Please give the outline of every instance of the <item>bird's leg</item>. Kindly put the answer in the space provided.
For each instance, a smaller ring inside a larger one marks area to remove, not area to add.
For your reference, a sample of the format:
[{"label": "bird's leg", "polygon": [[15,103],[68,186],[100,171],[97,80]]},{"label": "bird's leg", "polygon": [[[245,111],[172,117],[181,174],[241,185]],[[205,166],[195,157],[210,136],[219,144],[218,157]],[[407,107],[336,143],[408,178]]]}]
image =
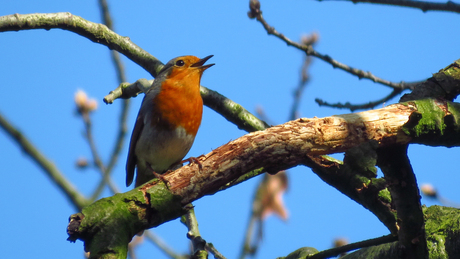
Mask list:
[{"label": "bird's leg", "polygon": [[192,162],[197,164],[199,168],[200,172],[202,169],[202,165],[200,161],[198,160],[201,158],[206,156],[204,155],[203,154],[198,157],[189,157],[189,158],[184,160],[179,163],[182,163],[189,162],[190,165]]},{"label": "bird's leg", "polygon": [[159,174],[156,172],[155,171],[149,163],[150,170],[151,169],[154,176],[163,182],[168,189],[170,188],[168,186],[169,182],[166,178],[163,178],[165,177],[161,174]]}]

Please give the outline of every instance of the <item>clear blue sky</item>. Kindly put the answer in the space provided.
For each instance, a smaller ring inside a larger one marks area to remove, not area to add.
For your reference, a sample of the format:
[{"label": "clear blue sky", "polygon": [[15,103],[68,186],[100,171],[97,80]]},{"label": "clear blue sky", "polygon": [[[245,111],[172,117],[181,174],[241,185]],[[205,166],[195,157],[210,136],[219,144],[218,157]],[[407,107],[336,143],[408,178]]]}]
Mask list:
[{"label": "clear blue sky", "polygon": [[[105,162],[112,148],[120,109],[120,102],[109,105],[102,104],[102,98],[118,85],[108,49],[71,32],[60,30],[33,30],[0,33],[0,74],[2,78],[0,112],[25,134],[84,194],[89,195],[99,179],[98,171],[92,170],[80,171],[73,166],[79,156],[90,157],[90,151],[83,137],[83,123],[74,113],[73,95],[81,88],[99,101],[99,107],[92,117],[97,146]],[[253,112],[260,105],[275,124],[287,121],[292,101],[292,92],[299,79],[299,69],[303,59],[302,53],[266,33],[259,23],[247,17],[248,1],[108,1],[116,32],[131,39],[136,44],[164,62],[176,56],[189,54],[201,57],[213,54],[212,62],[217,64],[204,74],[202,85],[217,91]],[[435,12],[424,13],[415,9],[343,2],[290,1],[262,1],[263,15],[269,23],[289,38],[298,41],[301,35],[316,31],[320,36],[317,50],[347,64],[392,81],[408,81],[424,79],[459,58],[459,34],[452,31],[452,25],[460,22],[458,14]],[[10,138],[0,131],[0,161],[3,173],[0,236],[3,258],[83,258],[83,244],[79,240],[74,244],[66,241],[68,217],[76,211],[35,164],[27,158]],[[276,258],[304,246],[312,246],[320,250],[330,248],[333,238],[344,237],[353,242],[388,234],[386,228],[369,212],[320,180],[308,168],[298,167],[289,171],[290,187],[284,199],[290,216],[286,223],[273,216],[266,221],[264,239],[257,258]],[[262,178],[256,178],[229,190],[194,202],[203,238],[212,243],[228,258],[236,258],[240,250],[255,188]],[[313,99],[321,98],[327,101],[361,103],[378,99],[390,92],[389,88],[351,76],[315,58],[311,70],[312,79],[302,98],[300,113],[303,117],[321,117],[345,113],[350,111],[318,107]],[[438,187],[443,196],[458,201],[460,176],[456,164],[460,155],[458,149],[436,148],[412,145],[409,154],[419,183],[429,182]],[[96,1],[41,1],[7,0],[2,3],[0,15],[34,13],[69,12],[94,22],[102,22]],[[246,134],[206,107],[203,122],[190,155],[197,156]],[[187,252],[186,228],[175,220],[153,230],[178,252]],[[124,166],[127,149],[126,145],[114,173],[114,180],[122,191],[126,191]],[[124,57],[128,79],[132,82],[140,78],[150,78],[148,73]],[[138,251],[139,258],[163,258],[163,253],[146,242]],[[142,96],[133,99],[128,125],[131,132]],[[431,201],[422,198],[423,204],[432,205]]]}]

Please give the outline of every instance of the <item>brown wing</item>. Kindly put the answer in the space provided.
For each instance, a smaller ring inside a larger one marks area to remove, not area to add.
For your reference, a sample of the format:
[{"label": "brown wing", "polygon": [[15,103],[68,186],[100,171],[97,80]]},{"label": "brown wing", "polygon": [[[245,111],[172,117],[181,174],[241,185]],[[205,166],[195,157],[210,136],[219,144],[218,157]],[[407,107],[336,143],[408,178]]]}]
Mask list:
[{"label": "brown wing", "polygon": [[144,126],[144,122],[143,115],[139,114],[136,121],[131,137],[126,166],[126,186],[129,186],[133,182],[136,164],[137,164],[137,158],[135,154],[135,152],[136,144],[139,138]]},{"label": "brown wing", "polygon": [[162,72],[158,76],[154,81],[151,87],[147,91],[142,102],[136,122],[131,136],[126,167],[126,185],[130,186],[134,179],[134,174],[135,168],[137,164],[137,158],[135,154],[136,145],[142,131],[145,125],[144,120],[145,116],[149,116],[153,108],[153,104],[152,102],[158,94],[160,90],[161,86],[161,82],[165,81],[166,73]]}]

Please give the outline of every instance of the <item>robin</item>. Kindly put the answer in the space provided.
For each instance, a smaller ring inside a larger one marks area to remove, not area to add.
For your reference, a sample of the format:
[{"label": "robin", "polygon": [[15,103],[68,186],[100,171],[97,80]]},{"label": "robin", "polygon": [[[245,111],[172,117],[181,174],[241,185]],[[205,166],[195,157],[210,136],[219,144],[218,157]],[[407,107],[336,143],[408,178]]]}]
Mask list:
[{"label": "robin", "polygon": [[202,59],[192,56],[183,56],[175,58],[169,61],[158,74],[152,85],[145,94],[131,137],[126,167],[127,176],[126,181],[127,187],[133,182],[135,166],[137,168],[136,187],[141,185],[164,173],[168,170],[177,168],[190,149],[193,143],[202,119],[203,102],[200,93],[200,82],[203,72],[214,64],[203,65],[213,54]]}]

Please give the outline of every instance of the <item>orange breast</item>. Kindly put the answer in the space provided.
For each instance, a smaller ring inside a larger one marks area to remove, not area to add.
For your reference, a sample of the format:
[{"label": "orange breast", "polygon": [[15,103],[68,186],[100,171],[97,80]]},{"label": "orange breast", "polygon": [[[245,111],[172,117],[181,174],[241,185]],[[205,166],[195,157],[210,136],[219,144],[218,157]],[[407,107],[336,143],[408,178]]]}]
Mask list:
[{"label": "orange breast", "polygon": [[177,75],[174,80],[170,79],[165,80],[162,85],[161,90],[157,96],[152,100],[154,108],[152,124],[156,124],[157,127],[161,127],[165,129],[172,130],[179,126],[182,126],[188,134],[196,135],[202,119],[203,102],[199,90],[199,74],[197,80],[192,80],[186,76],[178,80]]}]

